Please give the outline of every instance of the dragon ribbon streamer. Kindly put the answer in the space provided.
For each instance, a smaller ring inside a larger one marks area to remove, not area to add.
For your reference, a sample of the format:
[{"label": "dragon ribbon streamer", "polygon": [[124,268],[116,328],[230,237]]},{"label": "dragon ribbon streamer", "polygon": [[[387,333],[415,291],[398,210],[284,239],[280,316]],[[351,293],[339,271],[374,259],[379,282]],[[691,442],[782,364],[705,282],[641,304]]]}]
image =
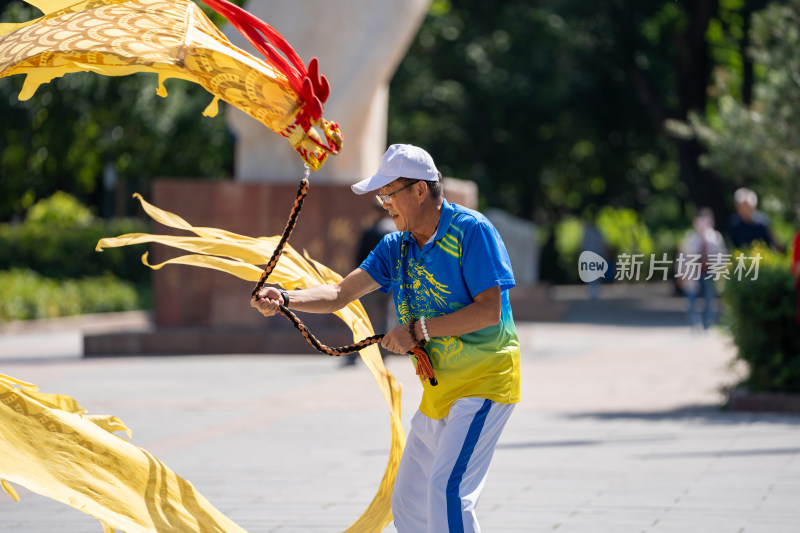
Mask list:
[{"label": "dragon ribbon streamer", "polygon": [[207,117],[216,115],[220,99],[240,109],[289,141],[305,162],[314,170],[320,169],[329,154],[336,154],[342,147],[343,139],[338,124],[322,117],[322,106],[331,90],[327,80],[319,74],[318,61],[313,57],[307,68],[284,39],[267,24],[225,0],[206,0],[209,5],[231,21],[265,56],[265,60],[254,57],[233,45],[214,25],[194,2],[185,0],[27,0],[45,15],[29,22],[0,24],[0,78],[17,74],[27,75],[18,98],[28,100],[40,85],[69,73],[87,71],[109,76],[120,76],[142,72],[156,73],[158,77],[158,95],[167,96],[164,79],[177,78],[200,84],[215,97],[204,113]]}]

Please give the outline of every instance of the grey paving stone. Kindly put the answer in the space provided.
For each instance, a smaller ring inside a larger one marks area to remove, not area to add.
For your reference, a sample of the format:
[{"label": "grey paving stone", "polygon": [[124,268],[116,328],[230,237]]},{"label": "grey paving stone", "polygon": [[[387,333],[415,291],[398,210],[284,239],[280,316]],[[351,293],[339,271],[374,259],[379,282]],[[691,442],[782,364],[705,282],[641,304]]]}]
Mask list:
[{"label": "grey paving stone", "polygon": [[[500,442],[478,511],[485,532],[662,533],[797,533],[800,516],[796,503],[800,488],[800,417],[720,412],[720,387],[735,378],[727,366],[733,354],[728,340],[716,333],[697,337],[678,327],[599,326],[575,324],[521,324],[529,344],[523,347],[523,403],[518,405]],[[4,347],[21,346],[19,337],[0,337],[0,372],[37,383],[42,391],[71,394],[92,413],[115,413],[134,430],[134,443],[149,450],[197,487],[219,509],[250,532],[341,532],[361,514],[374,494],[385,467],[389,443],[388,409],[363,365],[342,369],[335,360],[319,356],[269,356],[139,357],[85,360],[52,350],[58,357],[31,355],[4,357]],[[97,520],[20,488],[21,502],[16,503],[0,491],[1,531],[37,533],[43,531],[100,532]],[[386,365],[404,385],[403,416],[406,427],[420,400],[420,389],[406,357],[389,357]]]}]

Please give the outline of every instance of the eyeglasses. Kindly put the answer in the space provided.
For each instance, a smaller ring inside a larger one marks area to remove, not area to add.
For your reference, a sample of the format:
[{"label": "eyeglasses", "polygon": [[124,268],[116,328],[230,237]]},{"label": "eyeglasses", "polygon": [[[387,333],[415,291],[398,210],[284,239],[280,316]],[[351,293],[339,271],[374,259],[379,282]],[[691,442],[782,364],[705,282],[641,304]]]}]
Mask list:
[{"label": "eyeglasses", "polygon": [[418,182],[414,181],[399,189],[390,193],[386,194],[376,194],[376,197],[381,204],[383,205],[392,203],[392,199],[391,196],[417,183]]}]

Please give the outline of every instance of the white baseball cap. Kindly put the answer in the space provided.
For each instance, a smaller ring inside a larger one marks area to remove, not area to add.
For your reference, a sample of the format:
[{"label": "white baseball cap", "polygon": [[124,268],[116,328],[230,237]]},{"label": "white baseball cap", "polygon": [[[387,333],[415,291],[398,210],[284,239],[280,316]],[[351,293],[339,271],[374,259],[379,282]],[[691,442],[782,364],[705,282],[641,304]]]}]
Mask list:
[{"label": "white baseball cap", "polygon": [[381,159],[378,172],[374,175],[351,186],[353,192],[360,195],[377,190],[384,186],[401,177],[434,182],[439,181],[439,173],[431,156],[424,149],[408,144],[395,144],[390,146]]}]

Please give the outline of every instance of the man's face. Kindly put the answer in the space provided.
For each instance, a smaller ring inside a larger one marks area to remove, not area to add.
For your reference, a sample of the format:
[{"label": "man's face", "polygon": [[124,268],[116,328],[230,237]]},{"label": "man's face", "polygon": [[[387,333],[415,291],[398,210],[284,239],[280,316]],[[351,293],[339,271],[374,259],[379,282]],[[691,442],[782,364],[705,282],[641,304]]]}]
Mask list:
[{"label": "man's face", "polygon": [[742,220],[748,223],[752,217],[753,213],[755,209],[750,203],[746,202],[738,202],[735,207],[737,212]]},{"label": "man's face", "polygon": [[396,180],[379,189],[378,193],[386,195],[398,191],[389,198],[390,201],[383,204],[384,209],[388,212],[398,231],[411,231],[413,216],[418,208],[418,203],[414,202],[415,196],[416,184],[401,190],[405,185],[398,180]]}]

